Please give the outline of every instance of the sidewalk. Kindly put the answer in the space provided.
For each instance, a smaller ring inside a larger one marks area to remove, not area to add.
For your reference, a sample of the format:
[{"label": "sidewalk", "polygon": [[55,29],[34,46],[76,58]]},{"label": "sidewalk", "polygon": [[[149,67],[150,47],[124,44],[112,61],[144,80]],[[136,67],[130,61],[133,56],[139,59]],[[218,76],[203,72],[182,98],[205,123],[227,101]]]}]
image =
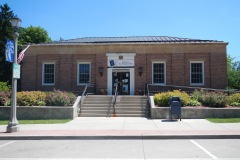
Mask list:
[{"label": "sidewalk", "polygon": [[5,133],[7,125],[0,125],[0,140],[5,140],[10,139],[14,140],[37,139],[205,139],[203,138],[212,139],[210,138],[219,139],[227,138],[230,139],[240,139],[240,123],[212,123],[204,119],[182,119],[182,121],[176,120],[175,121],[156,119],[139,118],[121,117],[107,118],[101,117],[79,117],[65,124],[38,124],[20,125],[20,131],[12,133]]}]

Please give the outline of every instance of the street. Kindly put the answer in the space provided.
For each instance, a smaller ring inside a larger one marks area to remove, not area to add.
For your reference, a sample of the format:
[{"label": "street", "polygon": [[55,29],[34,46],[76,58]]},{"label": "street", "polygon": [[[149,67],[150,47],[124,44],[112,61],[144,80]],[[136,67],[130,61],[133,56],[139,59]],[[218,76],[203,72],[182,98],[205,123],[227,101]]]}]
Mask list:
[{"label": "street", "polygon": [[16,159],[24,159],[28,158],[33,159],[54,159],[58,158],[69,159],[75,158],[84,159],[194,159],[216,159],[214,160],[223,159],[240,159],[240,139],[201,139],[191,140],[187,139],[181,140],[172,140],[168,139],[164,140],[159,140],[155,139],[151,140],[147,139],[125,140],[107,140],[101,139],[103,140],[0,140],[0,160],[5,159],[11,158]]}]

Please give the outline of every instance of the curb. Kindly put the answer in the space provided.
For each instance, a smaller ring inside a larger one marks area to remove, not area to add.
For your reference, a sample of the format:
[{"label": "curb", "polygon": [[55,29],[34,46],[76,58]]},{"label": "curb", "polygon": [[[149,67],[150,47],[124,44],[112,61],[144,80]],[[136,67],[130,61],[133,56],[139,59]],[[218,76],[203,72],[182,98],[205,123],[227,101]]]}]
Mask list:
[{"label": "curb", "polygon": [[137,139],[135,140],[142,139],[150,140],[153,139],[240,139],[240,135],[141,135],[137,136],[133,135],[134,136],[2,136],[1,135],[0,140],[132,140]]}]

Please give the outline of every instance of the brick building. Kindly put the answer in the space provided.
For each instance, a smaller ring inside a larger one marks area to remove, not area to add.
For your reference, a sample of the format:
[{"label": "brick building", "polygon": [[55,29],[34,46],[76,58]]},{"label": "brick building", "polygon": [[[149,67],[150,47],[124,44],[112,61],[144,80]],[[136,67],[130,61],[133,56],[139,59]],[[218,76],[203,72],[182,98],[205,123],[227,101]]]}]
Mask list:
[{"label": "brick building", "polygon": [[222,41],[181,38],[161,36],[140,36],[138,37],[107,37],[85,38],[31,45],[27,51],[23,60],[22,69],[22,78],[21,82],[22,90],[49,90],[58,89],[66,91],[71,91],[78,92],[82,90],[86,84],[95,84],[97,94],[103,93],[104,90],[109,95],[113,94],[114,86],[119,84],[119,94],[134,95],[136,90],[143,89],[145,83],[162,85],[195,86],[209,88],[223,89],[227,87],[227,70],[226,47],[228,43]]}]

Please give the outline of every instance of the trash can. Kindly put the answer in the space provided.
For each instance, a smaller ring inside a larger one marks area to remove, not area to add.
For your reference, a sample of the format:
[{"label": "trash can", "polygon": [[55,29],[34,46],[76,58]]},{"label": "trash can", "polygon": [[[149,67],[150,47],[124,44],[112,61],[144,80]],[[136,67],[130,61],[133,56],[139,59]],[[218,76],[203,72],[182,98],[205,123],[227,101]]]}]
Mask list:
[{"label": "trash can", "polygon": [[175,97],[171,96],[170,99],[170,116],[172,121],[172,115],[177,115],[181,122],[181,98],[179,97]]}]

